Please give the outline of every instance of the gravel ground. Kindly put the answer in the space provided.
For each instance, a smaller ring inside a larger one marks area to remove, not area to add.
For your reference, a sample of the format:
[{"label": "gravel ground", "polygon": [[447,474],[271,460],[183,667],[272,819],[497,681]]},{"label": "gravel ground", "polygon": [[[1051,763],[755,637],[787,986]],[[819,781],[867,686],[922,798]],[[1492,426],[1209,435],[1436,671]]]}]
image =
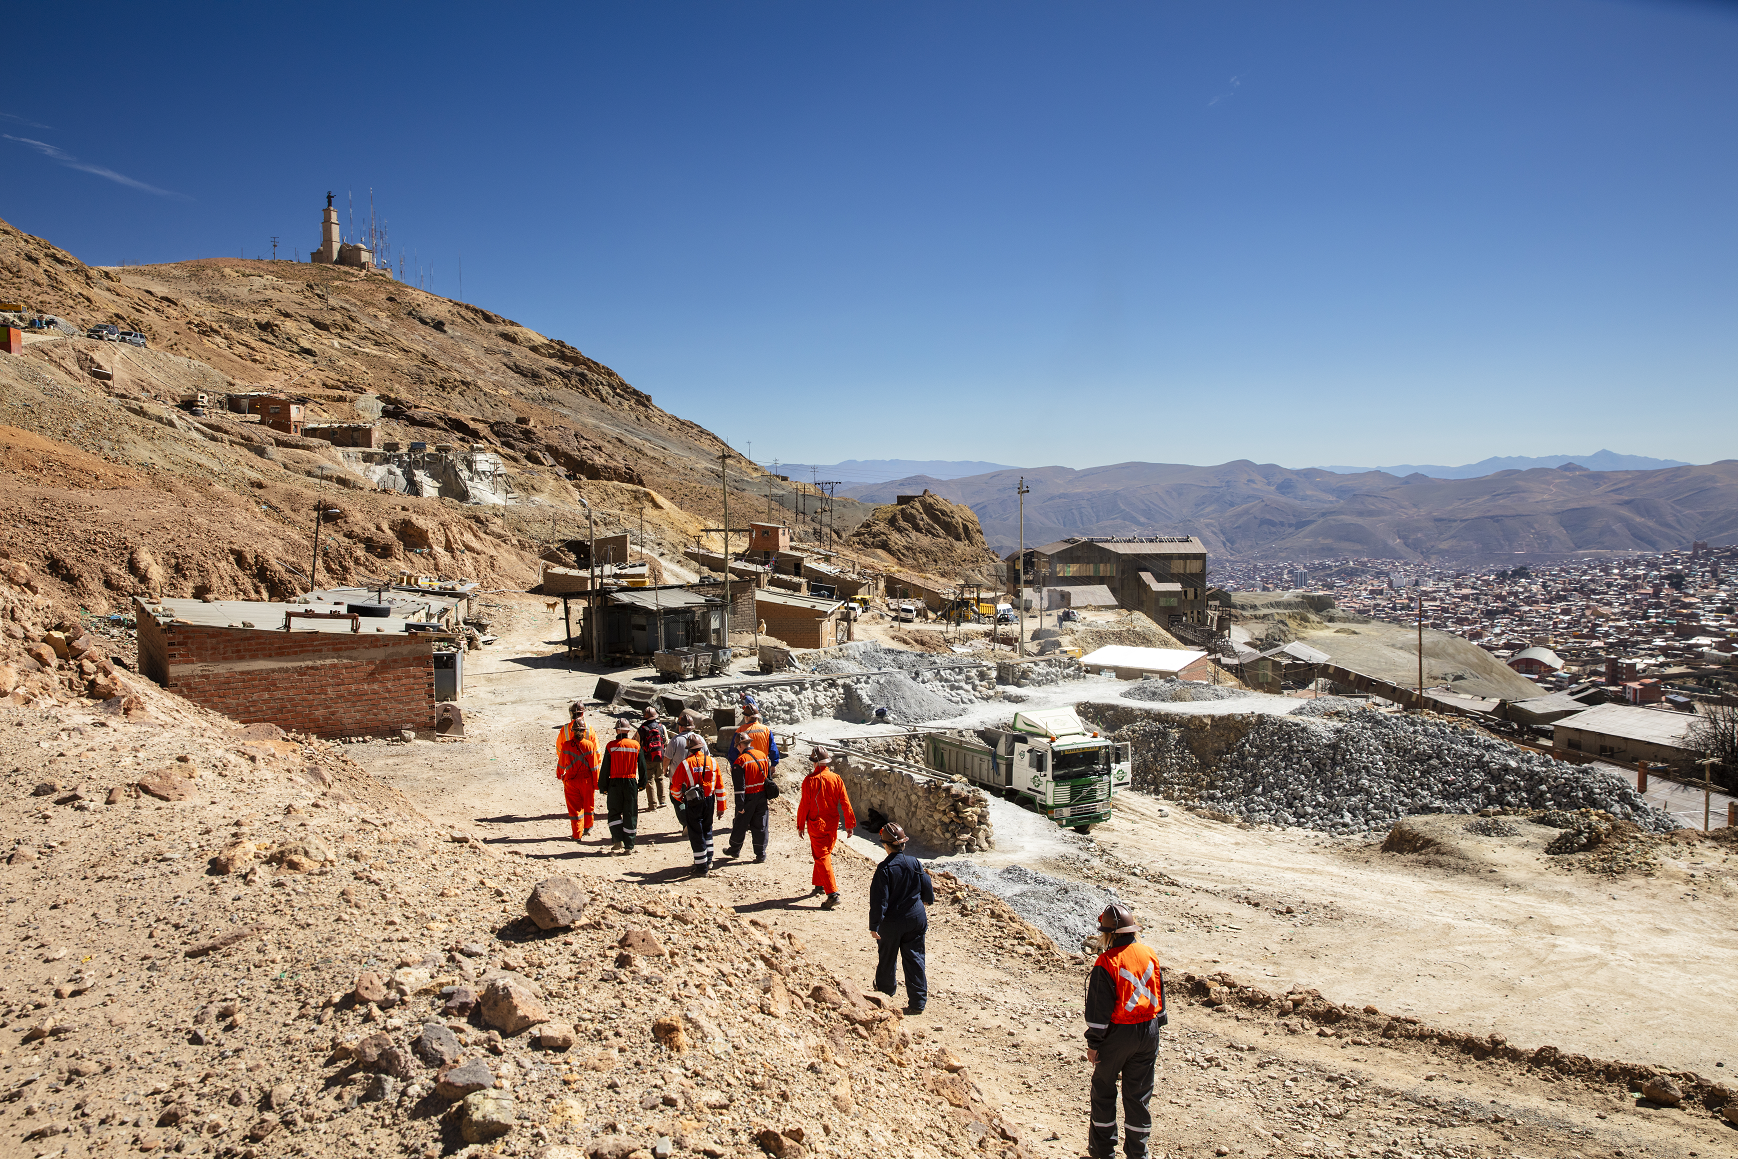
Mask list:
[{"label": "gravel ground", "polygon": [[996,871],[987,871],[966,859],[942,859],[931,862],[932,868],[948,870],[962,881],[999,896],[1020,916],[1046,933],[1064,953],[1079,951],[1083,940],[1096,934],[1096,916],[1108,905],[1120,899],[1114,891],[1057,878],[1017,865],[1007,865]]},{"label": "gravel ground", "polygon": [[1261,717],[1212,770],[1210,783],[1194,795],[1200,804],[1238,814],[1253,822],[1307,827],[1346,835],[1387,827],[1402,816],[1429,813],[1471,813],[1487,807],[1604,810],[1655,833],[1679,827],[1674,818],[1650,806],[1628,786],[1604,773],[1559,762],[1463,727],[1440,721],[1376,713],[1360,713],[1342,721]]}]

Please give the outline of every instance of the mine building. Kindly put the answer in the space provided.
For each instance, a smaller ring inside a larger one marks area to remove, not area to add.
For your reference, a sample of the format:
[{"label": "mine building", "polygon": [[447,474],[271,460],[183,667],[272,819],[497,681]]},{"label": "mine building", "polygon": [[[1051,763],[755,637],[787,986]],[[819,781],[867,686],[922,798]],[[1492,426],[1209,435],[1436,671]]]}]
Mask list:
[{"label": "mine building", "polygon": [[[1073,537],[1026,550],[1024,583],[1028,588],[1101,585],[1110,589],[1120,608],[1142,612],[1161,626],[1207,622],[1206,549],[1199,539],[1189,536],[1152,536],[1148,537]],[[1009,590],[1017,590],[1021,582],[1019,552],[1007,557]]]}]

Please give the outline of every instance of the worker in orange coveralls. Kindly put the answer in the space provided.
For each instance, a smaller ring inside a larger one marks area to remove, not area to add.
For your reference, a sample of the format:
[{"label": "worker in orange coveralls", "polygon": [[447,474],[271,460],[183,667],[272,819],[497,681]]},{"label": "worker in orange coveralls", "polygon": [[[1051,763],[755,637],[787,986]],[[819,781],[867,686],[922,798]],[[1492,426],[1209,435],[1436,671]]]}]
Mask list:
[{"label": "worker in orange coveralls", "polygon": [[857,822],[841,778],[828,767],[829,752],[818,746],[811,752],[814,769],[803,781],[796,822],[800,836],[807,831],[814,860],[811,897],[824,892],[827,896],[820,908],[830,910],[839,904],[840,894],[832,863],[832,855],[837,843],[841,821],[846,832],[853,830]]},{"label": "worker in orange coveralls", "polygon": [[560,728],[557,741],[558,755],[556,775],[563,785],[573,838],[576,842],[590,835],[594,822],[593,810],[599,770],[601,766],[601,754],[596,736],[585,722],[583,705],[577,700],[569,705],[570,721]]}]

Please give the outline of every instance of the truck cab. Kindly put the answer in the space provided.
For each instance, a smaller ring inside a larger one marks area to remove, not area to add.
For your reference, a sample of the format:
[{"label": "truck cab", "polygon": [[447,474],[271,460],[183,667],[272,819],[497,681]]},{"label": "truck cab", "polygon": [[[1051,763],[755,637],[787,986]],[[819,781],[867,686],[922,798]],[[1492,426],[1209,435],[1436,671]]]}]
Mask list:
[{"label": "truck cab", "polygon": [[1072,708],[1016,713],[1010,729],[981,729],[973,739],[934,734],[926,739],[926,764],[942,772],[953,773],[1020,800],[1062,825],[1083,833],[1110,817],[1114,795],[1132,782],[1132,745],[1107,740],[1086,728]]}]

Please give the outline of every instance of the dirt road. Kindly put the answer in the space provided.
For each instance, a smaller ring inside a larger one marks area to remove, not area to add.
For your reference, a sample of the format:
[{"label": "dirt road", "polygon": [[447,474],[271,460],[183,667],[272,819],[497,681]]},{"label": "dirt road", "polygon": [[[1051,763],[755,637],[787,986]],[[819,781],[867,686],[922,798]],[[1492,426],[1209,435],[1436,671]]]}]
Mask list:
[{"label": "dirt road", "polygon": [[[1733,1030],[1718,1017],[1731,998],[1715,958],[1732,950],[1732,933],[1711,902],[1675,904],[1669,923],[1657,915],[1677,881],[1608,885],[1539,868],[1535,850],[1496,843],[1475,868],[1446,869],[1398,863],[1312,835],[1236,829],[1136,798],[1097,832],[1115,887],[1138,903],[1177,989],[1156,1110],[1155,1153],[1428,1155],[1689,1154],[1732,1137],[1707,1113],[1642,1108],[1614,1085],[1557,1080],[1532,1068],[1483,1061],[1411,1041],[1318,1038],[1266,1011],[1213,1011],[1182,999],[1178,978],[1224,970],[1277,995],[1293,985],[1461,1030],[1497,1029],[1515,1041],[1693,1068],[1712,1075]],[[558,632],[539,604],[523,600],[497,622],[503,650],[472,655],[465,742],[351,746],[349,752],[433,818],[550,867],[697,893],[774,923],[868,990],[875,962],[864,914],[871,861],[848,848],[838,858],[845,905],[829,914],[809,894],[810,859],[784,801],[775,813],[772,857],[766,865],[724,861],[710,878],[687,881],[690,852],[669,808],[641,814],[642,849],[632,857],[609,857],[603,825],[592,842],[573,844],[551,770],[552,726],[592,681],[546,656]],[[943,905],[931,913],[929,1009],[912,1023],[959,1053],[973,1079],[1041,1156],[1080,1154],[1087,1072],[1081,1051],[1080,1005],[1086,965],[1037,965]],[[1164,889],[1116,871],[1116,857],[1158,870],[1182,884]],[[1034,868],[1068,869],[1039,858]]]}]

